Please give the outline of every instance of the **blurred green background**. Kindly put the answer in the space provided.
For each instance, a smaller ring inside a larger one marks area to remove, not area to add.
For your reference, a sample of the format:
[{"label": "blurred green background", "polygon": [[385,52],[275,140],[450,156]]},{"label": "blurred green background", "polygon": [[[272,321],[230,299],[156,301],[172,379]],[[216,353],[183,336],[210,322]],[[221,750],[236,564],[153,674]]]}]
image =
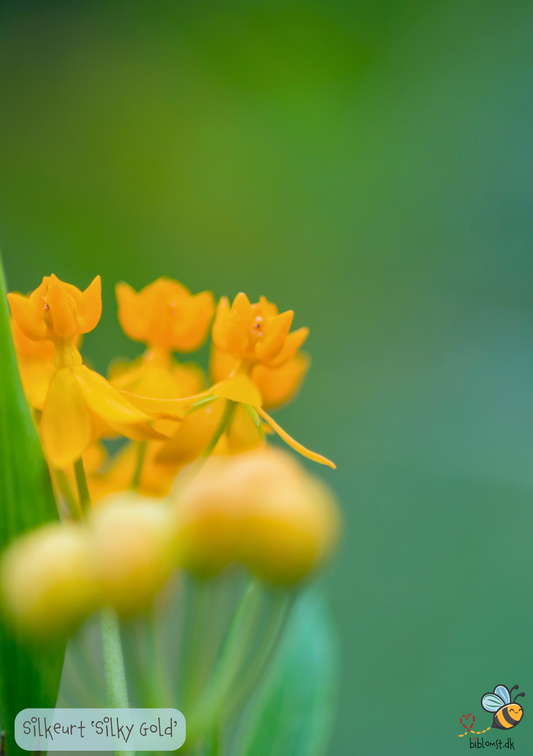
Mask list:
[{"label": "blurred green background", "polygon": [[275,416],[296,438],[336,460],[339,471],[319,470],[343,499],[346,538],[327,579],[342,644],[343,680],[331,754],[457,754],[469,748],[458,717],[472,711],[481,730],[492,722],[478,701],[499,682],[526,690],[524,722],[512,733],[516,750],[531,753],[533,742],[532,598],[533,470],[533,148],[533,5],[527,1],[466,0],[192,1],[0,3],[0,239],[10,288],[29,291],[50,271],[83,288],[99,272],[104,281],[104,315],[98,330],[86,338],[84,352],[102,372],[116,353],[134,355],[140,350],[120,333],[112,286],[122,278],[137,288],[166,273],[198,291],[268,297],[312,330],[307,346],[315,361],[298,400]]}]

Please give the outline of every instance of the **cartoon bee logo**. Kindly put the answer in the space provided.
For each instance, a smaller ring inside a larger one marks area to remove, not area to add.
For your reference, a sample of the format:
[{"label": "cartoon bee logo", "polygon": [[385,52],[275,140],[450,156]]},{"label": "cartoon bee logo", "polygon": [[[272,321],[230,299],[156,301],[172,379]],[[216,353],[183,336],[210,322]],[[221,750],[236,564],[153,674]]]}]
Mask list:
[{"label": "cartoon bee logo", "polygon": [[518,685],[513,686],[510,691],[505,685],[497,685],[492,693],[488,693],[483,696],[481,702],[482,708],[488,712],[494,712],[493,727],[505,730],[515,727],[521,720],[523,716],[523,709],[521,705],[515,703],[517,698],[525,696],[524,692],[518,693],[511,703],[511,692],[519,687]]}]

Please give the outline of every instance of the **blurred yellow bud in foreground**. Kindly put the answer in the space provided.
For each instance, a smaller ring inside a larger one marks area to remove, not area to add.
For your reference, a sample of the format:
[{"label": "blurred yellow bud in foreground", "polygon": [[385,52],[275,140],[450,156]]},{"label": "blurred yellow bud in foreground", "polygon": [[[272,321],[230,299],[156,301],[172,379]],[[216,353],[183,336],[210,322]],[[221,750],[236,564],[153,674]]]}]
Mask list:
[{"label": "blurred yellow bud in foreground", "polygon": [[173,545],[173,520],[168,507],[157,500],[150,500],[132,493],[122,493],[103,499],[94,514],[90,526],[93,559],[103,595],[103,603],[116,609],[121,616],[130,617],[142,612],[148,611],[156,594],[169,577],[175,561]]},{"label": "blurred yellow bud in foreground", "polygon": [[290,455],[278,449],[264,448],[226,459],[211,459],[198,476],[182,493],[176,504],[178,558],[182,566],[202,576],[214,574],[235,561],[245,564],[262,579],[281,584],[294,584],[322,564],[334,547],[339,532],[339,515],[333,495],[318,479],[311,475]]},{"label": "blurred yellow bud in foreground", "polygon": [[100,588],[95,578],[89,539],[86,531],[79,526],[54,524],[40,529],[20,538],[9,547],[4,556],[1,568],[2,597],[6,613],[22,633],[40,638],[70,632],[89,614],[98,607],[100,596]]}]

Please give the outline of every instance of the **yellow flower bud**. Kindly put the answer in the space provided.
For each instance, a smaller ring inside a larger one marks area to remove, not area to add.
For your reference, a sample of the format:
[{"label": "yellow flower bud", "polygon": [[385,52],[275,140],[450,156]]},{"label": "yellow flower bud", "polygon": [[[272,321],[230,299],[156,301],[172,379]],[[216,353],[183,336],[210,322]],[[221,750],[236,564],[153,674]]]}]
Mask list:
[{"label": "yellow flower bud", "polygon": [[27,635],[41,638],[68,633],[97,608],[99,601],[99,590],[94,574],[89,541],[86,530],[80,526],[54,524],[39,529],[19,539],[10,546],[3,557],[1,568],[1,582],[3,603],[8,616],[21,632]]},{"label": "yellow flower bud", "polygon": [[241,560],[256,574],[263,579],[281,584],[291,584],[300,580],[323,563],[333,549],[339,531],[339,519],[337,507],[332,492],[317,478],[307,473],[293,457],[281,450],[264,448],[258,452],[242,455],[228,473],[227,486],[237,488],[243,501],[244,518],[242,523]]},{"label": "yellow flower bud", "polygon": [[202,576],[214,574],[235,561],[243,563],[263,579],[281,584],[290,584],[300,580],[320,565],[333,549],[339,529],[339,516],[333,496],[319,480],[309,474],[288,454],[279,449],[263,448],[226,459],[211,459],[198,476],[184,491],[176,504],[178,557],[180,565]]},{"label": "yellow flower bud", "polygon": [[177,549],[179,565],[204,578],[215,575],[238,558],[239,530],[243,518],[240,497],[228,495],[226,489],[219,490],[218,485],[224,478],[228,466],[225,458],[216,457],[209,460],[202,471],[182,492],[176,506],[177,528]]},{"label": "yellow flower bud", "polygon": [[148,611],[156,594],[169,577],[174,563],[173,534],[173,521],[168,508],[158,500],[150,500],[132,493],[124,493],[104,498],[95,512],[90,527],[94,562],[103,593],[103,603],[116,609],[122,616],[129,617]]}]

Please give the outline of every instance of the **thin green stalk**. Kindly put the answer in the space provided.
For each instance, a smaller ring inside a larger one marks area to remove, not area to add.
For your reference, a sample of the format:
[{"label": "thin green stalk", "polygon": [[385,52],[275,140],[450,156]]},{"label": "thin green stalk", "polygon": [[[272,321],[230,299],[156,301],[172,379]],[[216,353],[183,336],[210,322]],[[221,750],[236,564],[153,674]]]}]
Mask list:
[{"label": "thin green stalk", "polygon": [[227,399],[225,405],[224,412],[212,437],[208,444],[202,453],[201,457],[205,460],[211,455],[222,435],[226,432],[230,425],[237,407],[238,403],[231,400]]},{"label": "thin green stalk", "polygon": [[200,671],[202,654],[207,626],[207,614],[209,602],[209,587],[205,580],[194,579],[192,586],[192,599],[191,614],[187,638],[184,678],[184,691],[183,698],[186,712],[195,702],[202,684]]},{"label": "thin green stalk", "polygon": [[[118,616],[114,610],[110,608],[101,609],[101,622],[104,665],[104,672],[106,687],[108,708],[129,708],[126,679],[124,665],[122,647],[120,636],[120,628]],[[134,752],[128,751],[116,751],[114,756],[129,756]]]},{"label": "thin green stalk", "polygon": [[170,694],[168,688],[168,679],[165,674],[166,670],[162,662],[158,640],[157,632],[157,628],[153,612],[142,618],[142,631],[146,656],[146,665],[148,669],[148,675],[147,686],[150,692],[152,702],[151,707],[164,707],[166,703],[170,700]]},{"label": "thin green stalk", "polygon": [[131,488],[133,491],[137,491],[140,484],[142,472],[147,450],[147,441],[138,441],[136,444],[136,463],[131,483]]},{"label": "thin green stalk", "polygon": [[[118,616],[112,608],[103,608],[101,612],[101,625],[104,671],[108,707],[113,708],[129,708],[123,653],[120,635],[120,628]],[[91,508],[91,501],[83,462],[81,457],[75,462],[74,467],[80,502],[81,509],[85,518]],[[117,751],[114,756],[130,756],[135,752],[127,751]]]},{"label": "thin green stalk", "polygon": [[91,500],[82,458],[80,457],[74,464],[75,477],[78,490],[80,504],[83,515],[85,517],[91,509]]},{"label": "thin green stalk", "polygon": [[81,521],[83,518],[82,512],[78,501],[75,496],[71,488],[70,483],[64,471],[57,469],[53,471],[53,476],[59,490],[65,501],[72,516],[75,521]]},{"label": "thin green stalk", "polygon": [[188,485],[196,476],[201,470],[213,452],[223,434],[228,431],[239,403],[231,400],[227,399],[225,405],[222,417],[209,442],[199,457],[191,466],[188,472],[183,477],[179,490],[184,490]]},{"label": "thin green stalk", "polygon": [[249,645],[258,617],[260,587],[257,582],[251,582],[243,598],[231,625],[221,652],[219,661],[205,693],[189,720],[188,725],[188,736],[192,741],[202,733],[212,732],[219,723],[224,702],[240,670],[249,649]]},{"label": "thin green stalk", "polygon": [[223,706],[223,718],[228,717],[246,703],[261,681],[279,645],[290,617],[292,608],[297,594],[294,591],[291,595],[283,594],[273,614],[267,630],[258,651],[248,667],[245,676],[227,698]]}]

